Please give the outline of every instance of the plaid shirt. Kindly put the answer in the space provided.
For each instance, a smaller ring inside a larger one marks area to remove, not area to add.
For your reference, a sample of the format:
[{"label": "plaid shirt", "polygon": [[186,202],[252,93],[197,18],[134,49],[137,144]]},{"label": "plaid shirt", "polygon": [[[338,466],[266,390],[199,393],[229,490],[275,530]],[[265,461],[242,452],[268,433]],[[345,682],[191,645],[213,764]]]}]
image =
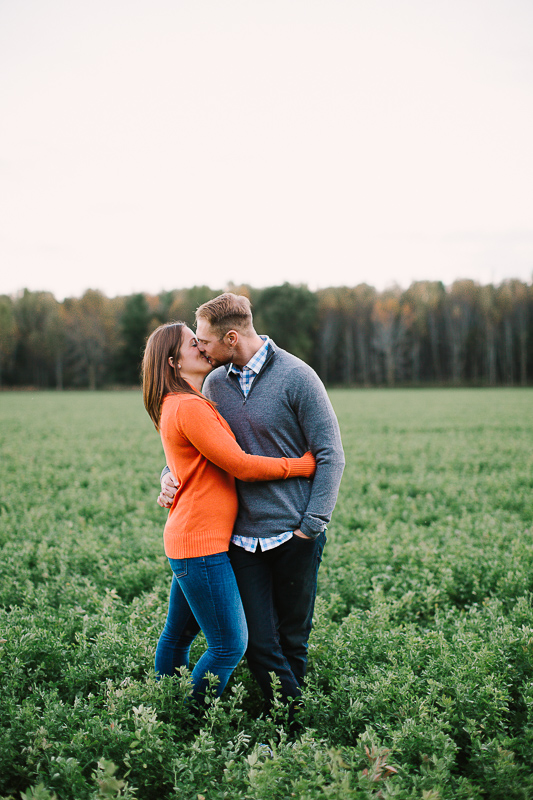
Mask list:
[{"label": "plaid shirt", "polygon": [[247,397],[254,379],[260,371],[264,364],[268,354],[269,336],[260,336],[264,343],[259,349],[251,358],[247,364],[242,368],[231,363],[228,370],[228,374],[233,373],[237,375],[241,388],[245,397]]},{"label": "plaid shirt", "polygon": [[[269,336],[260,336],[264,340],[263,344],[244,367],[241,368],[231,363],[227,372],[236,374],[245,398],[247,397],[254,379],[259,373],[265,362],[268,352]],[[245,537],[234,535],[230,541],[250,552],[255,552],[259,544],[261,550],[264,551],[273,549],[289,540],[293,536],[293,531],[289,531],[277,535],[277,536],[265,538]]]}]

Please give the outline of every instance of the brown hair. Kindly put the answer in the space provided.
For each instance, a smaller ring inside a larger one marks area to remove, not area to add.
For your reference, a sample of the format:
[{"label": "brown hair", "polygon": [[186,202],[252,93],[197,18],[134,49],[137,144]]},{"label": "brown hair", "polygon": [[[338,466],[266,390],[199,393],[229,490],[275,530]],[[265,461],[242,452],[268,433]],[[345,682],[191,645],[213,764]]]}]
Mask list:
[{"label": "brown hair", "polygon": [[[183,330],[187,323],[177,321],[159,326],[149,337],[146,344],[142,362],[143,396],[144,405],[158,432],[163,400],[166,395],[170,393],[200,394],[190,384],[181,377],[177,364],[183,339]],[[174,361],[174,367],[169,364],[170,356]]]},{"label": "brown hair", "polygon": [[244,330],[253,329],[251,305],[249,299],[245,296],[227,292],[201,305],[196,311],[196,321],[201,318],[205,319],[221,340],[231,329]]}]

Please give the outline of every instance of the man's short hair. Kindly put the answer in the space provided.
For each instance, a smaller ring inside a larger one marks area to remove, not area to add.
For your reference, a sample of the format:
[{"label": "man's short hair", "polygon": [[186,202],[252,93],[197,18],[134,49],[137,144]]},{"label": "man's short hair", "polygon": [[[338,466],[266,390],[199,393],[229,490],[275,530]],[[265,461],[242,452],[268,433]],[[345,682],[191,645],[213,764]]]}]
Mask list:
[{"label": "man's short hair", "polygon": [[196,311],[196,320],[205,319],[222,340],[227,332],[234,329],[245,332],[253,328],[253,322],[250,300],[245,296],[227,292],[201,305]]}]

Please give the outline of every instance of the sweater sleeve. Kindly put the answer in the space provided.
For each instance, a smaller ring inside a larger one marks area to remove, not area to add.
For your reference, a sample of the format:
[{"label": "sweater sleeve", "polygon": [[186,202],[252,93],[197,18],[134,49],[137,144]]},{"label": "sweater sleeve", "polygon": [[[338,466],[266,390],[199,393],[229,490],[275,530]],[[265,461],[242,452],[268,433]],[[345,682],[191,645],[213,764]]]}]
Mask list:
[{"label": "sweater sleeve", "polygon": [[176,420],[178,429],[200,453],[210,461],[235,477],[246,482],[282,479],[290,477],[311,477],[314,473],[316,464],[314,456],[309,452],[298,458],[281,457],[277,458],[247,454],[240,448],[235,439],[225,428],[212,406],[201,398],[191,397],[182,402]]},{"label": "sweater sleeve", "polygon": [[315,538],[324,530],[330,519],[336,502],[345,461],[338,422],[324,386],[314,371],[307,369],[303,380],[297,389],[295,404],[299,423],[304,433],[308,445],[316,458],[317,465],[308,504],[300,523],[300,531],[311,538]]}]

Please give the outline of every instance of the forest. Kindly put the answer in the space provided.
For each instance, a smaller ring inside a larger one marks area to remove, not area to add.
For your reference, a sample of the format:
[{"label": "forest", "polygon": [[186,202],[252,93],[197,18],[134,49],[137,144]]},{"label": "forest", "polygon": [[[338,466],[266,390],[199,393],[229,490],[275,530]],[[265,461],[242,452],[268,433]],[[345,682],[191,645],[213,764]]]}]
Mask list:
[{"label": "forest", "polygon": [[[498,285],[482,285],[471,280],[459,280],[447,287],[441,282],[419,281],[405,289],[394,287],[380,292],[368,284],[312,290],[303,285],[285,284],[262,289],[231,285],[225,289],[248,295],[253,306],[256,331],[269,334],[275,342],[311,364],[328,386],[468,386],[529,385],[533,379],[533,284],[511,279]],[[92,389],[139,385],[140,360],[147,336],[160,323],[182,319],[192,326],[196,307],[224,290],[196,286],[153,295],[141,293],[111,298],[96,290],[87,290],[82,297],[56,300],[52,293],[23,290],[15,296],[0,295],[0,387],[54,389],[87,388]]]}]

